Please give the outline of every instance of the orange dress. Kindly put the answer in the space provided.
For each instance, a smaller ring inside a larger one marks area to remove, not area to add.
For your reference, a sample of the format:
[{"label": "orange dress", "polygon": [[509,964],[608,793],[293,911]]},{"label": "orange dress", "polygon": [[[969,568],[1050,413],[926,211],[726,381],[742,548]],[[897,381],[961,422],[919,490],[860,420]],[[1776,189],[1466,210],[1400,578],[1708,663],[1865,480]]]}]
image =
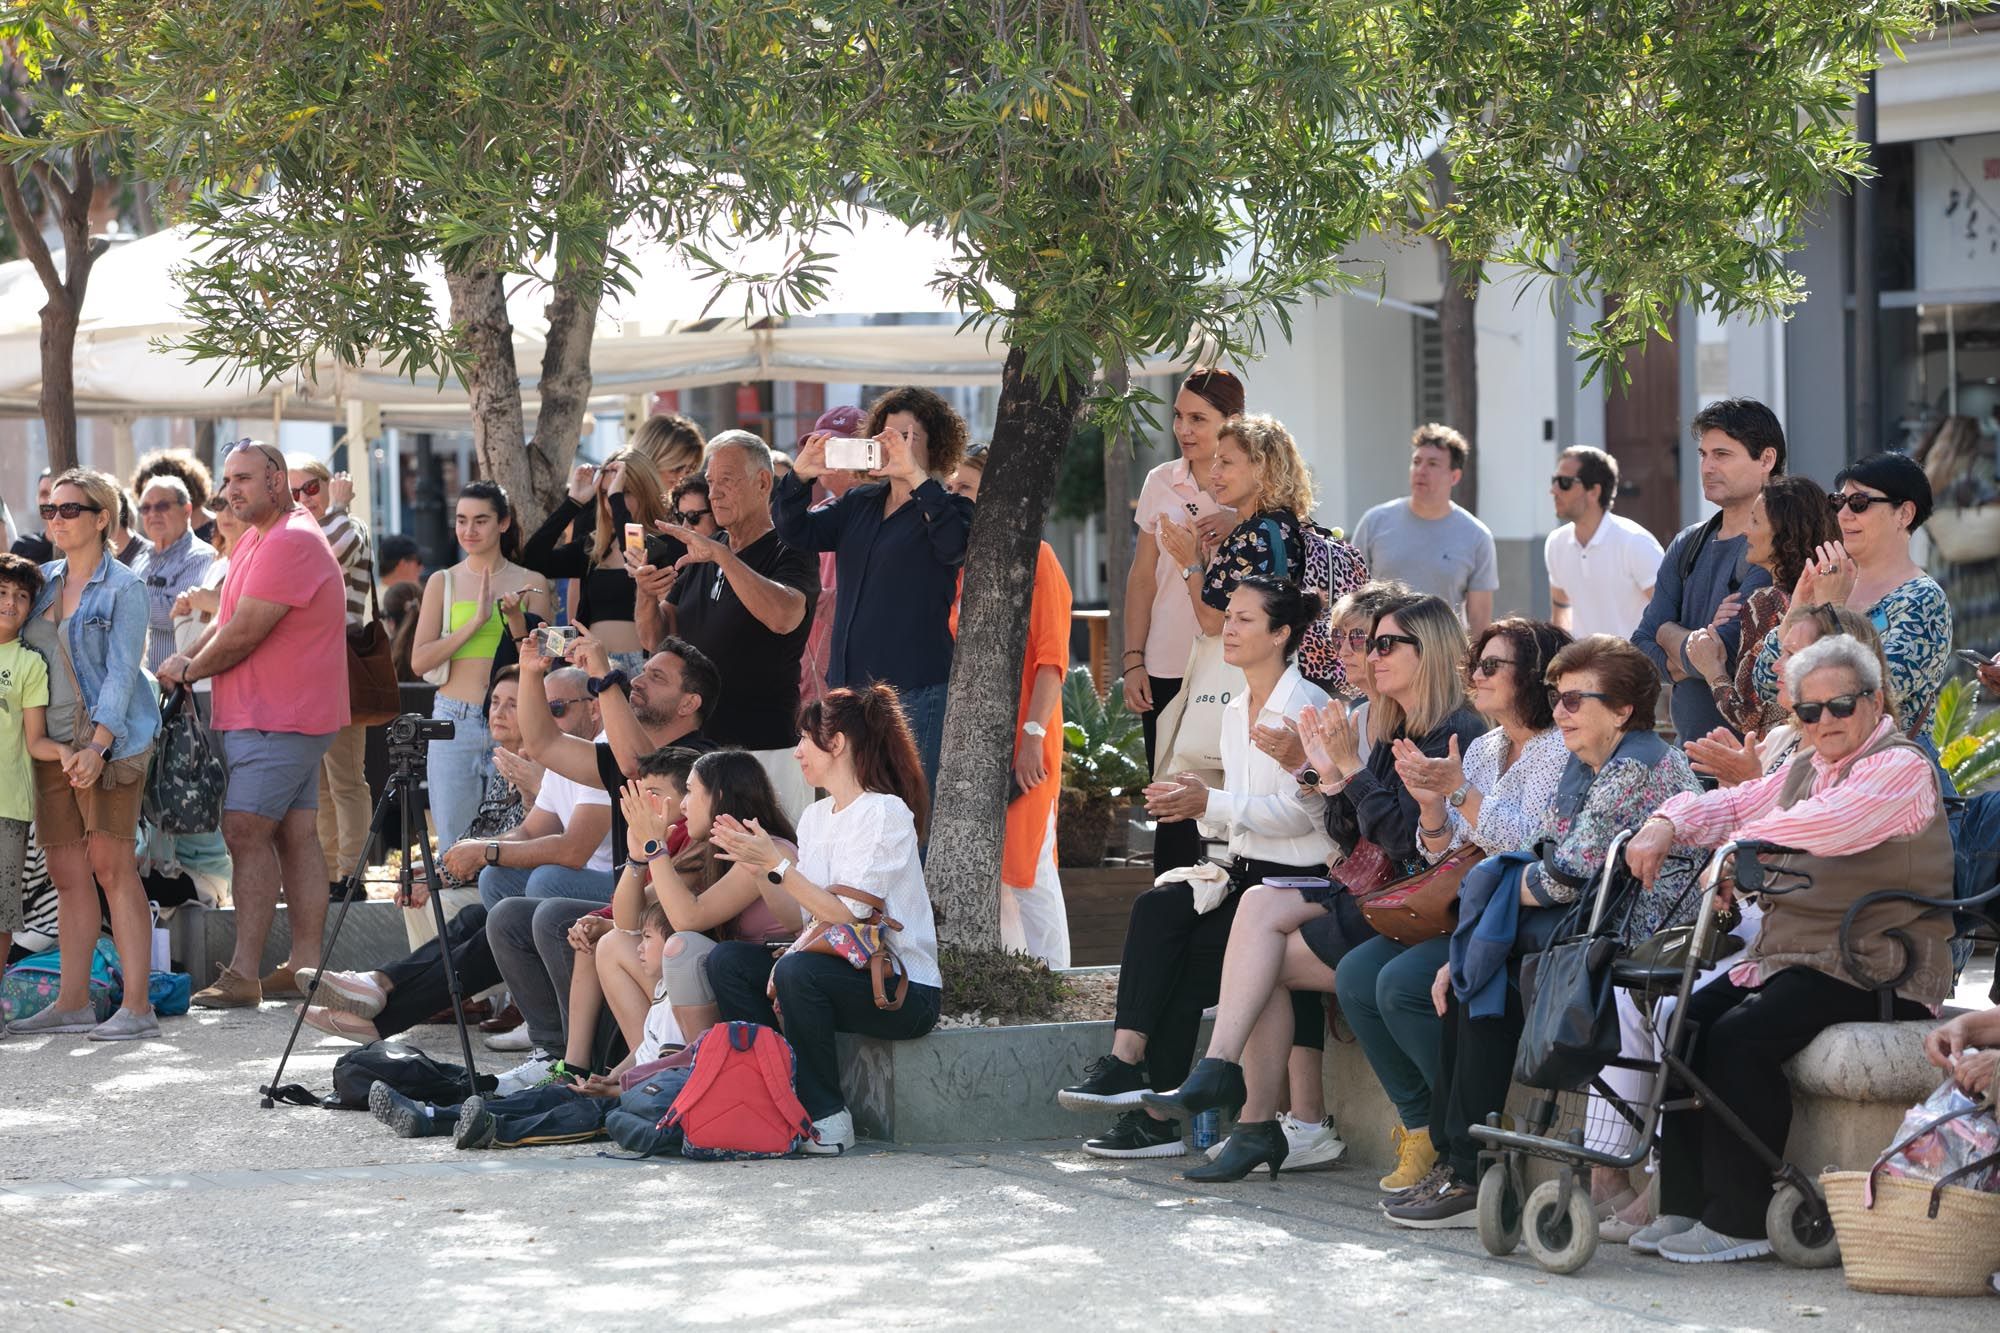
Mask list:
[{"label": "orange dress", "polygon": [[[1072,590],[1053,548],[1045,541],[1039,544],[1021,683],[1017,705],[1015,736],[1027,716],[1037,670],[1046,665],[1066,674],[1069,663],[1069,636],[1072,608]],[[1002,882],[1017,889],[1034,886],[1036,868],[1060,790],[1063,722],[1059,697],[1043,743],[1047,777],[1007,807]],[[955,602],[951,613],[951,632],[957,632],[959,604]]]}]

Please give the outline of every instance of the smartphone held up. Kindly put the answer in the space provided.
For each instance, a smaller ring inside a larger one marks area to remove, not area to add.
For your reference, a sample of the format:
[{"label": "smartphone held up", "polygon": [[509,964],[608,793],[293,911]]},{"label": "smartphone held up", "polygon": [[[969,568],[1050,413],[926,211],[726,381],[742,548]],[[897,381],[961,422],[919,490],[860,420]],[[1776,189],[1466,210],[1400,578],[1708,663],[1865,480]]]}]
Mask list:
[{"label": "smartphone held up", "polygon": [[825,441],[825,464],[828,469],[843,471],[873,471],[881,467],[881,446],[878,440],[848,437],[833,437]]}]

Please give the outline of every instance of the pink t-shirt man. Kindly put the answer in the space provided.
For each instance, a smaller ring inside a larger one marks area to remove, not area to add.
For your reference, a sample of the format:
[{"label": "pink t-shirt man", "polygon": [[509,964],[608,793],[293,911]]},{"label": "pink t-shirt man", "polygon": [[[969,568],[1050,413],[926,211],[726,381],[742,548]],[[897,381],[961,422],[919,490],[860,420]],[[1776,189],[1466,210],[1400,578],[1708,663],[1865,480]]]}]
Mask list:
[{"label": "pink t-shirt man", "polygon": [[244,596],[291,608],[246,658],[214,677],[212,703],[216,729],[327,735],[341,730],[350,720],[347,668],[345,597],[342,570],[316,520],[306,508],[294,506],[267,533],[251,527],[234,548],[220,593],[218,623],[226,624]]}]

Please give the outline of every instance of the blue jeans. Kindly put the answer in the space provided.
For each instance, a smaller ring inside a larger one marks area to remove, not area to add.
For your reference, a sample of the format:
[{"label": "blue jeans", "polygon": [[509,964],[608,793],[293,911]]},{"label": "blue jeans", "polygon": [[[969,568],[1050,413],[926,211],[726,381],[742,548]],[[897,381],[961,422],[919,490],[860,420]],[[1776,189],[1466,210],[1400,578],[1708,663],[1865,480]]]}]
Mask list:
[{"label": "blue jeans", "polygon": [[934,800],[948,690],[947,682],[930,686],[899,690],[899,701],[917,748],[928,788]]},{"label": "blue jeans", "polygon": [[430,742],[427,760],[427,783],[430,807],[440,850],[448,848],[464,837],[478,810],[487,780],[493,773],[491,754],[493,742],[481,707],[439,695],[435,697],[432,718],[453,722],[454,738]]},{"label": "blue jeans", "polygon": [[[620,1105],[617,1099],[587,1097],[563,1085],[547,1084],[500,1097],[486,1097],[482,1102],[494,1121],[494,1135],[489,1147],[496,1149],[581,1142],[603,1137],[605,1118]],[[456,1122],[461,1105],[439,1106],[434,1115],[440,1124]]]},{"label": "blue jeans", "polygon": [[1443,1024],[1429,996],[1437,971],[1448,961],[1449,937],[1406,947],[1380,935],[1355,948],[1343,958],[1335,976],[1339,1006],[1406,1129],[1414,1131],[1430,1125],[1433,1090],[1438,1081]]},{"label": "blue jeans", "polygon": [[612,870],[581,870],[558,864],[547,864],[530,869],[489,865],[481,870],[478,881],[481,901],[489,910],[504,899],[522,897],[532,900],[569,899],[604,905],[611,901],[616,879]]}]

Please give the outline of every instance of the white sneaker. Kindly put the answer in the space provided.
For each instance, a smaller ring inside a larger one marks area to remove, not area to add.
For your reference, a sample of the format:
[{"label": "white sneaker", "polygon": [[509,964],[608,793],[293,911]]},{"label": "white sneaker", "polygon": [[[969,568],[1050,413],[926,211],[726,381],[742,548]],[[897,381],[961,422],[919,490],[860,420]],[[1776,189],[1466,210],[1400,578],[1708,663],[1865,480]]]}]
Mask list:
[{"label": "white sneaker", "polygon": [[1288,1145],[1288,1152],[1281,1169],[1287,1171],[1302,1171],[1328,1166],[1339,1160],[1346,1152],[1346,1144],[1338,1137],[1331,1116],[1318,1123],[1304,1121],[1284,1112],[1278,1119]]},{"label": "white sneaker", "polygon": [[839,1155],[856,1144],[855,1129],[850,1111],[844,1108],[812,1123],[814,1137],[803,1145],[801,1151],[808,1155]]},{"label": "white sneaker", "polygon": [[554,1057],[537,1051],[531,1058],[500,1075],[495,1090],[495,1096],[504,1096],[537,1086],[545,1080],[554,1062]]},{"label": "white sneaker", "polygon": [[488,1035],[483,1040],[487,1049],[504,1052],[519,1052],[533,1050],[533,1043],[526,1024],[522,1023],[509,1031]]}]

